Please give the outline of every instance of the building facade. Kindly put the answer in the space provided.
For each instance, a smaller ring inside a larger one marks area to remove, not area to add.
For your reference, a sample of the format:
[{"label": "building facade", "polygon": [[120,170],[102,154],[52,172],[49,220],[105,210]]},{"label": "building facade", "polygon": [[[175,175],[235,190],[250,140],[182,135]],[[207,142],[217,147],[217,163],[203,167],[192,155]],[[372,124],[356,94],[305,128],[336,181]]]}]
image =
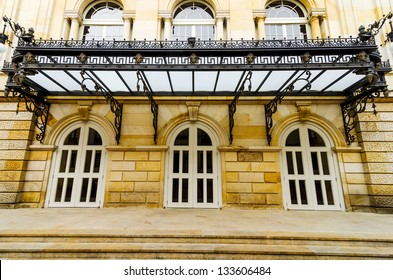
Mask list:
[{"label": "building facade", "polygon": [[393,97],[389,90],[393,85],[388,60],[393,58],[386,37],[390,24],[385,24],[370,38],[362,37],[361,25],[366,27],[388,14],[393,4],[391,0],[304,0],[300,1],[230,0],[124,0],[120,1],[82,0],[38,0],[34,6],[27,0],[2,0],[0,12],[21,26],[34,28],[34,39],[18,38],[7,23],[5,30],[12,44],[0,58],[5,61],[0,78],[0,207],[93,207],[248,208],[272,208],[292,210],[320,210],[393,212]]}]

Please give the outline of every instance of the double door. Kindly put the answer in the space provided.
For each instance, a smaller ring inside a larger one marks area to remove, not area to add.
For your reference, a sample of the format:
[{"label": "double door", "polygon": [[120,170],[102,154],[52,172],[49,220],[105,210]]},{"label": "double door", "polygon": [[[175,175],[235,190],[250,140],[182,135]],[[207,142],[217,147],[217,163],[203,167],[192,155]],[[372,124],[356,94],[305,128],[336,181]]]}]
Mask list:
[{"label": "double door", "polygon": [[166,193],[166,207],[205,208],[219,208],[217,150],[211,136],[201,127],[197,125],[191,125],[182,129],[176,134],[170,146],[169,152],[169,158]]}]

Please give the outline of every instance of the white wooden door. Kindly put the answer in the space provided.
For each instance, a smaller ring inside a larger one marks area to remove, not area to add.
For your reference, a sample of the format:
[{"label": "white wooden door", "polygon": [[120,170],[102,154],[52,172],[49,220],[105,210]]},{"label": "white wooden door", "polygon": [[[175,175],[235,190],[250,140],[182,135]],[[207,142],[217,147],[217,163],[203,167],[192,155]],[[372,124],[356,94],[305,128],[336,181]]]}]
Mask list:
[{"label": "white wooden door", "polygon": [[192,208],[196,207],[205,208],[218,208],[220,204],[217,155],[218,151],[211,135],[198,125],[193,124],[183,127],[175,133],[168,152],[169,159],[167,168],[166,199],[166,207],[181,207]]},{"label": "white wooden door", "polygon": [[101,136],[96,129],[84,123],[73,127],[66,131],[60,139],[58,150],[54,157],[54,162],[51,182],[49,188],[49,200],[47,204],[48,207],[98,207],[102,205],[101,201],[101,197],[103,186],[105,153]]},{"label": "white wooden door", "polygon": [[283,185],[283,190],[286,209],[318,210],[343,210],[343,203],[341,185],[338,178],[338,170],[336,160],[331,148],[330,141],[322,131],[316,127],[305,124],[301,124],[296,126],[284,135],[285,143],[282,153]]}]

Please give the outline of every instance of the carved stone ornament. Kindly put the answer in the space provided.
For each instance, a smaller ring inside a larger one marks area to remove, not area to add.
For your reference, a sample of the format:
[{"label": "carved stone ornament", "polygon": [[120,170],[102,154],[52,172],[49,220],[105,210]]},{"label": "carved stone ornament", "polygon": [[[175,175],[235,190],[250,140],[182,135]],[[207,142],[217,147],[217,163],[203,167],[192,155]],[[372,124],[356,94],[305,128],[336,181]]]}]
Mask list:
[{"label": "carved stone ornament", "polygon": [[186,104],[188,108],[189,116],[189,120],[192,121],[196,121],[198,120],[198,116],[200,104],[200,102],[187,102]]},{"label": "carved stone ornament", "polygon": [[252,54],[254,53],[250,53],[246,56],[246,60],[247,64],[252,64],[254,62],[255,58],[256,57]]},{"label": "carved stone ornament", "polygon": [[197,64],[199,60],[199,57],[194,53],[192,53],[189,58],[190,59],[190,63],[193,64]]},{"label": "carved stone ornament", "polygon": [[78,110],[80,117],[83,121],[85,121],[89,120],[89,117],[92,105],[92,102],[87,101],[87,102],[80,101],[82,102],[78,102]]},{"label": "carved stone ornament", "polygon": [[27,52],[25,56],[24,55],[25,59],[25,62],[28,64],[32,64],[36,63],[36,61],[35,57],[31,52]]},{"label": "carved stone ornament", "polygon": [[368,56],[366,52],[364,51],[360,52],[360,53],[356,55],[356,58],[357,62],[362,62],[366,61]]},{"label": "carved stone ornament", "polygon": [[21,70],[15,73],[13,78],[15,82],[19,85],[23,85],[22,84],[24,81],[26,77],[26,74],[24,70]]},{"label": "carved stone ornament", "polygon": [[139,53],[135,55],[134,58],[136,64],[139,64],[143,62],[144,57]]},{"label": "carved stone ornament", "polygon": [[307,52],[305,53],[302,55],[301,54],[301,59],[303,63],[309,63],[311,60],[312,56]]},{"label": "carved stone ornament", "polygon": [[88,56],[86,54],[82,53],[77,57],[79,61],[83,64],[86,64],[88,59]]},{"label": "carved stone ornament", "polygon": [[296,102],[296,105],[299,113],[300,121],[306,121],[311,112],[311,102]]}]

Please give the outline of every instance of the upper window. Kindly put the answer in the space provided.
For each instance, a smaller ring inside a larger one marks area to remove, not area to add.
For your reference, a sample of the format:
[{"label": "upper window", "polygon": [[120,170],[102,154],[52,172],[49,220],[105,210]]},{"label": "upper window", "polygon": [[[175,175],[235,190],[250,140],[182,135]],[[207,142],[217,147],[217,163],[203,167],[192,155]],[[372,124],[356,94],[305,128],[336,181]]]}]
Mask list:
[{"label": "upper window", "polygon": [[307,20],[306,13],[305,9],[296,2],[279,0],[281,1],[273,1],[268,4],[266,8],[266,20],[265,24],[266,32],[266,39],[271,40],[278,39],[276,40],[289,39],[307,39]]},{"label": "upper window", "polygon": [[205,40],[214,39],[215,29],[215,25],[214,16],[212,10],[206,5],[202,3],[191,1],[183,4],[176,9],[174,13],[173,20],[173,40],[186,40],[190,37],[195,37],[198,39]]},{"label": "upper window", "polygon": [[123,32],[122,7],[117,4],[113,2],[103,1],[105,2],[100,2],[93,5],[88,8],[83,21],[83,40],[89,40],[93,39],[97,40],[104,39],[111,39],[121,40],[123,36]]}]

